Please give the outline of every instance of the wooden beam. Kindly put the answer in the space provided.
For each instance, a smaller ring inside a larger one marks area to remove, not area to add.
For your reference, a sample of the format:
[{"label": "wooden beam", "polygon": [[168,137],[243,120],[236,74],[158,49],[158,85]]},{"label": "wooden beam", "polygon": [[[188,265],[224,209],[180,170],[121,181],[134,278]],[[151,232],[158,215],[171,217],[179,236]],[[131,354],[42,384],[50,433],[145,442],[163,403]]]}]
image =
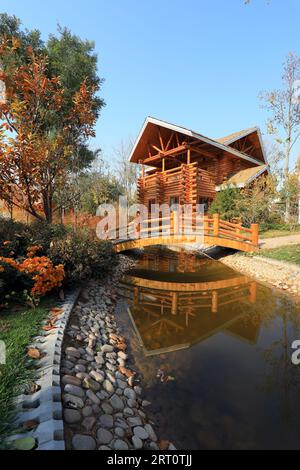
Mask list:
[{"label": "wooden beam", "polygon": [[151,144],[152,147],[160,153],[162,153],[163,152],[161,148],[159,148],[153,144]]},{"label": "wooden beam", "polygon": [[169,139],[165,148],[166,152],[168,150],[172,140],[174,136],[174,130],[171,134],[170,138]]},{"label": "wooden beam", "polygon": [[165,149],[163,140],[161,134],[160,129],[160,127],[158,131],[159,139],[162,151],[166,150]]}]

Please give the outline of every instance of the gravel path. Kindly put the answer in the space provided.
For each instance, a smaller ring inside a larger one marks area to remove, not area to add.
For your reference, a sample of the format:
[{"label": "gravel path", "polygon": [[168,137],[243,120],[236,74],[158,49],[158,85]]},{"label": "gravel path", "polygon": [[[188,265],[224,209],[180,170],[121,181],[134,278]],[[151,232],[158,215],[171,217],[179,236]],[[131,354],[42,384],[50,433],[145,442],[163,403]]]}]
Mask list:
[{"label": "gravel path", "polygon": [[[63,358],[61,370],[62,380],[65,430],[66,448],[77,450],[98,450],[159,449],[158,440],[151,421],[147,417],[145,409],[150,403],[143,399],[142,389],[137,379],[138,375],[128,364],[129,359],[126,350],[126,338],[120,336],[115,317],[115,303],[117,299],[116,285],[123,272],[134,263],[128,258],[120,255],[120,264],[113,274],[104,281],[94,281],[83,291],[78,303],[72,313],[63,347]],[[171,443],[169,449],[173,448]]]},{"label": "gravel path", "polygon": [[293,245],[296,244],[300,244],[300,234],[293,234],[295,235],[291,235],[279,237],[260,239],[259,244],[261,249],[268,249],[277,248],[283,246]]}]

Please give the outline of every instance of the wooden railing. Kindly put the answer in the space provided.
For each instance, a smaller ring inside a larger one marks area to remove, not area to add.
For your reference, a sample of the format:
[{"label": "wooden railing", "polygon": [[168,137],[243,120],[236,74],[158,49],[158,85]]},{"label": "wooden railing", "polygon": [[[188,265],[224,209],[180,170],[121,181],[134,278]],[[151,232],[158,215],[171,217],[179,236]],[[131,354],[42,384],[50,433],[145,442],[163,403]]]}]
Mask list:
[{"label": "wooden railing", "polygon": [[[240,224],[227,221],[220,219],[219,214],[213,214],[213,216],[194,214],[188,215],[186,214],[182,215],[178,211],[174,211],[169,215],[145,219],[141,216],[137,217],[129,223],[127,227],[122,227],[123,230],[126,235],[125,239],[132,239],[159,237],[165,237],[190,236],[201,237],[201,236],[214,238],[232,240],[237,242],[248,243],[255,246],[258,245],[258,224],[251,224],[250,228],[245,227]],[[121,227],[108,231],[105,238],[116,239],[124,239],[121,235]]]}]

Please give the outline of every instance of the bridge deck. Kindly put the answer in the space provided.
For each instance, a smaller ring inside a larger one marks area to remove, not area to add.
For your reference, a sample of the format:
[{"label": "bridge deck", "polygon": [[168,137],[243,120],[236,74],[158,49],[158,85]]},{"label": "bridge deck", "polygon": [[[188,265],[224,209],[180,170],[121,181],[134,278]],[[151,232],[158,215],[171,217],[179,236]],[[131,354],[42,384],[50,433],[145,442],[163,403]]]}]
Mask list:
[{"label": "bridge deck", "polygon": [[252,224],[250,228],[244,227],[240,224],[233,223],[226,221],[220,219],[218,214],[214,214],[211,218],[204,216],[201,221],[201,225],[197,224],[194,216],[188,220],[184,219],[184,223],[175,211],[168,217],[162,217],[155,219],[151,219],[143,220],[139,217],[132,221],[126,228],[126,233],[128,233],[128,238],[118,238],[116,235],[120,235],[120,229],[117,229],[114,237],[109,237],[113,241],[116,253],[132,249],[142,248],[148,246],[158,245],[187,244],[200,243],[210,246],[218,246],[235,249],[246,252],[251,252],[258,248],[258,224]]}]

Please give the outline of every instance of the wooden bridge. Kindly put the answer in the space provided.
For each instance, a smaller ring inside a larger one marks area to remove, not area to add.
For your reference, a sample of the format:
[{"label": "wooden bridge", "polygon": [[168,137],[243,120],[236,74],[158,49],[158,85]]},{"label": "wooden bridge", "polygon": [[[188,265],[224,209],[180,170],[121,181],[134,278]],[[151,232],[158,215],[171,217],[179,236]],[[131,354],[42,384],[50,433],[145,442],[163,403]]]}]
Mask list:
[{"label": "wooden bridge", "polygon": [[191,244],[195,243],[207,246],[217,246],[235,249],[246,252],[251,252],[258,248],[258,224],[252,224],[250,228],[244,227],[241,224],[233,223],[220,219],[219,214],[215,214],[211,217],[205,215],[201,217],[195,214],[190,216],[182,215],[177,211],[173,211],[169,216],[145,219],[139,215],[125,227],[119,228],[106,232],[105,237],[114,241],[115,252],[122,252],[128,250],[142,248],[155,245]]}]

